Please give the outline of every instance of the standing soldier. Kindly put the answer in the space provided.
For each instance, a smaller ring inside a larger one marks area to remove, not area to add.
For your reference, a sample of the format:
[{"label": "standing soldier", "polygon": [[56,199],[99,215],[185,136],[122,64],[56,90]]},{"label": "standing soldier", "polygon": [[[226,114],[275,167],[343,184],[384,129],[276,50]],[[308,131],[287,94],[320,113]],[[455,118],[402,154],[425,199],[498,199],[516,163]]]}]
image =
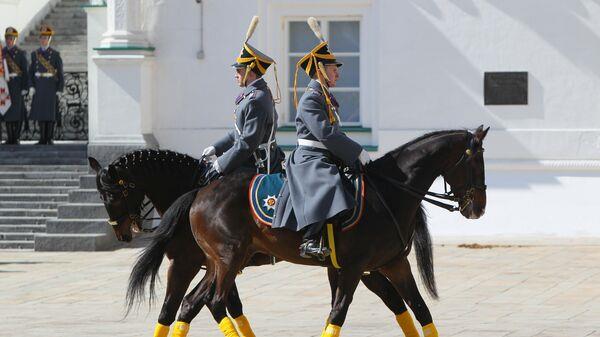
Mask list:
[{"label": "standing soldier", "polygon": [[282,171],[283,152],[275,142],[275,133],[277,126],[277,113],[274,106],[275,101],[266,82],[262,77],[268,68],[274,61],[247,43],[259,21],[256,15],[251,23],[240,55],[233,66],[236,72],[235,76],[239,86],[245,88],[235,100],[236,108],[234,114],[234,130],[230,131],[225,137],[203,150],[203,157],[218,156],[211,169],[206,172],[205,179],[206,184],[222,175],[230,173],[242,167],[247,168],[255,168],[262,173]]},{"label": "standing soldier", "polygon": [[63,66],[59,52],[50,47],[50,43],[54,32],[49,26],[41,26],[39,39],[40,43],[40,48],[31,53],[31,64],[29,73],[30,77],[30,93],[33,97],[30,115],[30,119],[38,121],[40,132],[40,140],[37,144],[53,144],[53,135],[56,118],[56,111],[58,103],[58,97],[63,90],[64,85]]},{"label": "standing soldier", "polygon": [[23,117],[22,113],[24,102],[23,96],[27,94],[28,83],[29,79],[27,72],[27,61],[25,52],[16,46],[18,37],[18,33],[16,29],[12,27],[8,27],[5,32],[6,47],[1,51],[6,61],[9,81],[8,85],[12,103],[11,106],[4,116],[7,133],[7,140],[5,144],[19,144],[20,135],[22,129]]},{"label": "standing soldier", "polygon": [[[307,258],[317,257],[321,261],[330,254],[328,250],[322,243],[321,235],[325,222],[338,214],[355,206],[354,197],[344,188],[339,166],[355,167],[357,164],[366,165],[370,160],[368,153],[357,143],[341,132],[339,116],[337,112],[339,106],[329,88],[335,86],[339,77],[338,68],[342,65],[330,51],[320,32],[317,20],[312,17],[307,21],[321,42],[297,62],[296,75],[300,67],[312,79],[298,104],[295,122],[299,145],[290,156],[286,165],[289,193],[289,198],[285,204],[279,204],[285,209],[276,211],[284,216],[274,218],[273,228],[283,227],[303,232],[303,242],[300,248],[300,256]],[[294,211],[285,211],[291,206]]]}]

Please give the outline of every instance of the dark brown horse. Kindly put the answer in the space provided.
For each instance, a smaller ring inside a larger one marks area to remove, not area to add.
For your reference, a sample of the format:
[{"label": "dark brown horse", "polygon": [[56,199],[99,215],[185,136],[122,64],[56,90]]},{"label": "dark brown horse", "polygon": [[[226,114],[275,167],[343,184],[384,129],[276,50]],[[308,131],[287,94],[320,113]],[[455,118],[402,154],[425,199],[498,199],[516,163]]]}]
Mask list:
[{"label": "dark brown horse", "polygon": [[[172,209],[164,213],[180,194],[184,194],[177,202],[191,205],[197,191],[185,192],[198,187],[197,179],[204,167],[203,163],[189,156],[170,151],[139,150],[122,156],[104,169],[94,158],[89,158],[91,168],[97,173],[97,187],[104,202],[117,238],[122,241],[131,241],[133,237],[132,229],[139,231],[144,196],[148,197],[164,220],[152,235],[148,244],[137,260],[131,274],[127,299],[129,311],[136,300],[144,299],[145,284],[150,283],[150,296],[152,300],[158,271],[164,256],[170,260],[165,297],[157,324],[160,331],[172,324],[182,300],[180,320],[189,324],[204,304],[204,300],[194,298],[194,291],[184,299],[185,292],[194,276],[205,263],[205,255],[193,239],[189,223],[189,209],[181,210]],[[360,279],[368,288],[380,297],[397,318],[400,325],[407,333],[416,331],[403,300],[388,280],[379,273],[375,272],[364,276]],[[433,273],[431,246],[424,213],[420,211],[415,220],[417,230],[415,244],[419,266],[430,293],[436,297]],[[424,325],[431,323],[431,316],[428,309],[419,293],[411,273],[408,273],[404,295],[420,323]],[[244,318],[240,299],[235,285],[229,295],[227,308],[231,316],[242,322]],[[270,263],[269,256],[256,254],[248,265],[258,265]],[[329,271],[329,279],[333,292],[337,273],[332,267]],[[249,325],[240,331],[243,336],[252,336]]]},{"label": "dark brown horse", "polygon": [[[410,274],[410,267],[406,259],[415,229],[413,220],[420,210],[420,204],[429,188],[437,177],[442,176],[447,182],[461,206],[460,210],[463,216],[474,220],[484,214],[486,201],[483,150],[482,144],[488,130],[480,127],[473,133],[462,130],[445,131],[430,133],[394,150],[367,166],[367,203],[363,219],[353,230],[342,233],[338,230],[336,249],[343,268],[338,271],[329,273],[335,283],[335,297],[323,336],[338,336],[359,281],[364,272],[377,271],[384,275],[402,296],[406,290],[406,281]],[[242,172],[225,177],[198,191],[190,212],[190,220],[194,237],[208,257],[206,274],[192,295],[206,302],[225,336],[238,336],[226,313],[226,300],[237,275],[251,256],[257,252],[271,254],[280,259],[299,264],[332,267],[332,262],[306,259],[299,256],[298,247],[301,241],[301,234],[282,229],[259,228],[254,222],[249,209],[247,189],[253,174]],[[423,326],[425,337],[438,336],[434,323]],[[176,203],[171,208],[188,208]]]}]

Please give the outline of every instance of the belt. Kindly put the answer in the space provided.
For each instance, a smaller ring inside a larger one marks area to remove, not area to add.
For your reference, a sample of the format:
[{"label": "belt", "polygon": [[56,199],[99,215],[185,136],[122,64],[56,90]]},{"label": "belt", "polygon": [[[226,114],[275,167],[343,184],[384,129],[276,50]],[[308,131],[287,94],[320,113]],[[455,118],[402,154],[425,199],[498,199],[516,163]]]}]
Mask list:
[{"label": "belt", "polygon": [[327,150],[327,148],[323,143],[316,141],[305,139],[298,139],[298,145],[303,146],[305,146],[317,148]]},{"label": "belt", "polygon": [[9,78],[11,78],[20,77],[21,75],[22,74],[14,73],[9,73]]},{"label": "belt", "polygon": [[45,73],[36,72],[35,75],[37,77],[44,77],[48,78],[56,76],[54,74],[54,73],[45,72]]}]

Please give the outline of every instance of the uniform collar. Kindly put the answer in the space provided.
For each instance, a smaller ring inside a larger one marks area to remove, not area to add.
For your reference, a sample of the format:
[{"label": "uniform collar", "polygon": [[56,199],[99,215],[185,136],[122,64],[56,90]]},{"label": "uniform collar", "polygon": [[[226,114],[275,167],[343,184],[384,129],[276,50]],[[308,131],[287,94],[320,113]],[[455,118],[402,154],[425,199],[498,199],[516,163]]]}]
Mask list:
[{"label": "uniform collar", "polygon": [[262,77],[260,77],[251,83],[247,85],[244,91],[243,90],[243,95],[245,96],[249,94],[253,91],[257,89],[264,88],[266,85],[266,83]]}]

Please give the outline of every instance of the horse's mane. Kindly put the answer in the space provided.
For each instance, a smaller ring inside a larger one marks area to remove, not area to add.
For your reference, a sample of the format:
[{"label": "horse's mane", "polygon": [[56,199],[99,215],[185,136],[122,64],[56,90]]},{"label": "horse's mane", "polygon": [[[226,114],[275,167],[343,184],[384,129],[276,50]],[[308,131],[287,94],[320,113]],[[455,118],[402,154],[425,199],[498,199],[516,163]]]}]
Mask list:
[{"label": "horse's mane", "polygon": [[[203,162],[186,154],[180,153],[174,151],[166,150],[141,149],[127,153],[114,160],[107,168],[111,168],[128,171],[131,175],[138,176],[147,176],[156,175],[157,172],[171,176],[178,176],[182,179],[181,183],[194,183],[205,165]],[[100,181],[105,188],[115,187],[115,182],[108,176],[102,175]],[[190,181],[184,178],[190,176]]]},{"label": "horse's mane", "polygon": [[427,133],[412,140],[388,152],[383,156],[374,161],[376,162],[382,160],[386,160],[389,156],[405,152],[405,151],[409,151],[412,146],[425,140],[436,137],[441,136],[459,133],[464,133],[469,131],[465,129],[454,129],[452,130],[440,130]]}]

